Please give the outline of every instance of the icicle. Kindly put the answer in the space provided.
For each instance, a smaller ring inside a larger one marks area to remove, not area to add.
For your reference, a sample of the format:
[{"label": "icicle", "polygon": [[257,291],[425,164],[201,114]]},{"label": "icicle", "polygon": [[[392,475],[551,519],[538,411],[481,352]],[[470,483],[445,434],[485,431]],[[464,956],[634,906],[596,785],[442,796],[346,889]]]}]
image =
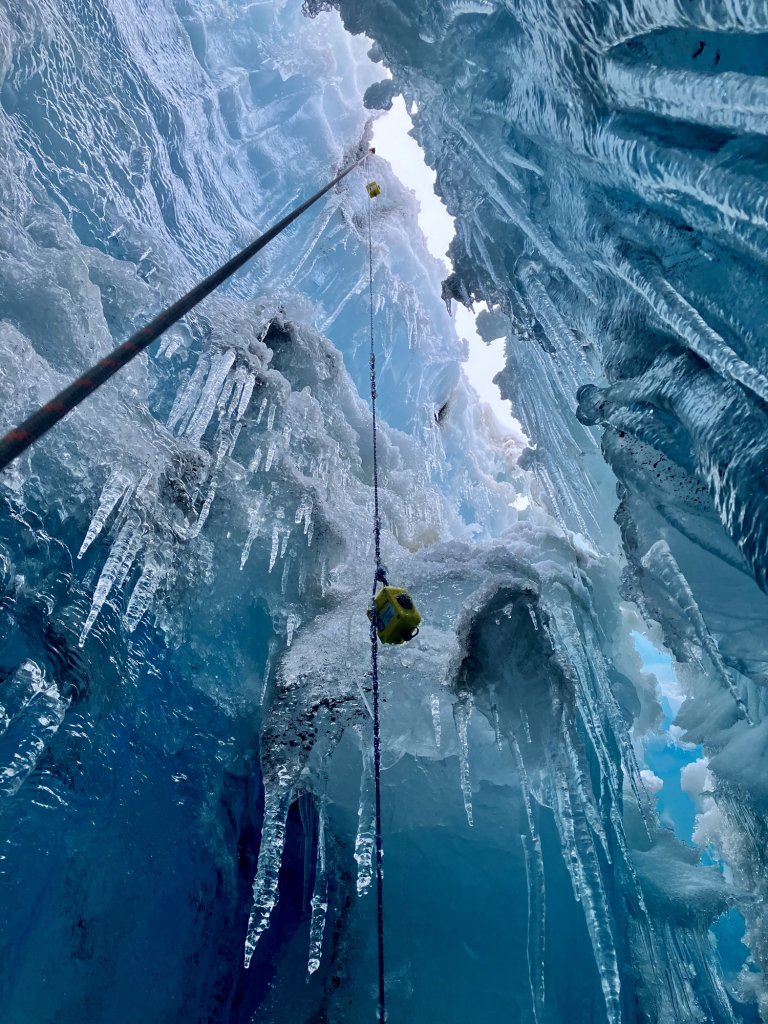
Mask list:
[{"label": "icicle", "polygon": [[335,308],[322,322],[319,326],[321,333],[328,334],[330,328],[347,305],[352,297],[361,294],[368,285],[368,272],[366,268],[365,272],[358,277],[354,285],[348,289]]},{"label": "icicle", "polygon": [[136,487],[134,498],[141,498],[146,492],[148,486],[153,477],[153,471],[149,470],[144,473]]},{"label": "icicle", "polygon": [[688,582],[679,567],[666,541],[660,539],[651,547],[642,560],[643,567],[652,571],[662,583],[667,591],[690,621],[701,644],[723,684],[727,688],[745,719],[750,725],[754,723],[745,704],[739,693],[723,660],[716,640],[708,628]]},{"label": "icicle", "polygon": [[[561,841],[572,880],[578,875],[578,890],[574,885],[574,892],[581,901],[585,920],[590,937],[606,1008],[608,1024],[619,1024],[622,1015],[620,997],[621,983],[616,952],[611,929],[611,912],[594,843],[587,821],[583,787],[575,774],[573,764],[566,758],[565,772],[560,765],[554,781],[556,791],[562,789],[557,795],[562,807],[567,802],[570,811],[566,832],[561,831]],[[562,721],[563,735],[570,739],[568,723]],[[555,820],[559,830],[563,824],[558,813]]]},{"label": "icicle", "polygon": [[542,464],[538,468],[538,477],[546,492],[552,508],[552,514],[565,534],[568,535],[569,531],[559,504],[551,479],[547,470]]},{"label": "icicle", "polygon": [[285,841],[287,816],[290,804],[291,792],[284,784],[265,779],[265,805],[256,876],[253,885],[253,904],[249,919],[244,956],[244,967],[249,967],[257,943],[269,924],[269,920],[278,897],[278,878]]},{"label": "icicle", "polygon": [[[237,418],[237,413],[243,393],[244,387],[248,378],[248,371],[242,364],[236,366],[234,372],[230,375],[231,387],[223,389],[218,404],[221,409],[227,405],[224,417],[230,419],[230,421],[235,422]],[[229,391],[229,400],[227,404],[226,399]]]},{"label": "icicle", "polygon": [[264,471],[268,473],[270,471],[276,452],[276,443],[273,439],[269,444],[266,458],[264,466]]},{"label": "icicle", "polygon": [[453,705],[454,718],[459,744],[460,782],[465,809],[469,826],[473,826],[472,796],[469,767],[468,728],[472,710],[472,698],[469,692],[465,691],[460,694],[457,703]]},{"label": "icicle", "polygon": [[110,477],[104,487],[101,494],[98,508],[92,520],[77,556],[79,560],[103,530],[106,521],[116,506],[125,495],[132,483],[130,477],[122,471],[114,471]]},{"label": "icicle", "polygon": [[218,477],[216,474],[217,466],[215,463],[211,470],[211,477],[209,487],[201,509],[197,519],[191,531],[191,536],[195,537],[199,535],[208,517],[217,491],[218,483]]},{"label": "icicle", "polygon": [[319,811],[316,811],[316,800],[310,792],[301,792],[296,801],[303,834],[304,846],[302,861],[303,871],[303,880],[301,904],[302,908],[310,903],[309,885],[312,875],[311,868],[315,866],[309,862],[316,860],[316,843],[317,839],[316,818],[319,822]]},{"label": "icicle", "polygon": [[297,525],[304,523],[303,531],[306,536],[310,525],[313,507],[313,501],[311,495],[304,494],[296,511],[294,520]]},{"label": "icicle", "polygon": [[11,681],[3,685],[13,688],[22,700],[9,721],[0,739],[0,798],[13,796],[36,767],[40,757],[50,739],[59,729],[69,704],[53,683],[48,682],[40,668],[33,661],[24,661]]},{"label": "icicle", "polygon": [[256,383],[256,379],[254,374],[249,374],[246,379],[242,389],[236,412],[236,418],[238,421],[242,419],[248,409]]},{"label": "icicle", "polygon": [[290,534],[290,530],[286,529],[284,532],[282,538],[280,550],[280,558],[282,558],[286,555],[287,546]]},{"label": "icicle", "polygon": [[[475,178],[484,190],[489,198],[505,215],[505,219],[515,225],[527,236],[534,248],[544,256],[550,264],[556,267],[597,306],[599,300],[596,293],[590,284],[554,243],[545,229],[539,227],[528,215],[522,206],[510,203],[503,192],[497,186],[494,178],[485,173],[476,173],[481,170],[480,165],[475,165]],[[461,117],[451,125],[467,143],[479,153],[483,161],[487,161],[488,157],[481,147],[461,125]],[[492,166],[493,174],[498,173],[498,167]],[[495,276],[495,268],[491,268]],[[508,177],[508,181],[515,180]]]},{"label": "icicle", "polygon": [[436,746],[439,750],[441,746],[441,728],[442,730],[440,699],[437,693],[430,694],[430,701],[433,727]]},{"label": "icicle", "polygon": [[328,905],[328,889],[326,865],[325,838],[326,818],[324,806],[321,802],[319,814],[316,869],[313,895],[311,901],[310,942],[307,972],[309,977],[319,968],[322,954],[322,944]]},{"label": "icicle", "polygon": [[[598,651],[593,650],[590,657],[584,647],[584,634],[575,619],[568,600],[564,600],[558,608],[557,620],[554,624],[559,642],[556,649],[565,651],[568,663],[575,672],[579,684],[575,690],[576,705],[600,761],[602,776],[607,779],[613,793],[619,792],[622,782],[621,774],[608,748],[609,741],[601,718],[602,713],[610,718],[613,714],[614,739],[621,745],[626,738],[626,731],[621,722],[609,685],[600,686],[594,668],[603,661]],[[563,596],[567,599],[567,591],[563,590]],[[623,748],[628,758],[630,752]]]},{"label": "icicle", "polygon": [[217,354],[212,358],[210,371],[194,412],[184,432],[185,436],[195,443],[199,443],[213,416],[220,395],[228,374],[236,358],[234,351],[228,350]]},{"label": "icicle", "polygon": [[258,500],[254,507],[249,510],[249,529],[245,544],[241,555],[240,564],[240,570],[242,571],[248,559],[252,545],[260,530],[261,526],[260,512],[262,501]]},{"label": "icicle", "polygon": [[573,811],[564,772],[559,764],[550,765],[550,775],[552,783],[552,800],[556,824],[560,838],[563,859],[570,878],[576,901],[581,903],[582,895],[582,880],[580,866],[575,845],[575,831]]},{"label": "icicle", "polygon": [[375,802],[372,757],[372,739],[369,731],[356,726],[361,742],[362,764],[358,813],[358,828],[355,843],[354,857],[357,864],[357,891],[359,897],[367,892],[371,885],[373,869],[373,855],[375,839]]},{"label": "icicle", "polygon": [[622,1018],[620,998],[621,982],[613,939],[610,926],[611,914],[593,846],[590,841],[585,847],[577,846],[581,858],[582,886],[582,905],[587,926],[590,936],[607,1012],[607,1020],[613,1024],[619,1024]]},{"label": "icicle", "polygon": [[[596,704],[605,708],[614,736],[620,747],[626,776],[629,782],[649,838],[651,840],[656,824],[654,805],[640,779],[640,770],[632,742],[628,734],[626,724],[604,668],[604,661],[591,631],[586,631],[581,635],[591,673],[595,683]],[[612,790],[615,799],[618,794],[617,786],[623,785],[623,778],[617,772]],[[597,746],[598,756],[603,750],[609,758],[606,741],[599,736]]]},{"label": "icicle", "polygon": [[242,368],[236,368],[233,374],[230,374],[225,380],[216,402],[215,407],[220,423],[229,413],[227,406],[232,399],[233,404],[239,396],[239,375],[242,371]]},{"label": "icicle", "polygon": [[295,630],[300,624],[300,618],[295,612],[290,612],[287,617],[286,629],[287,645],[290,648]]},{"label": "icicle", "polygon": [[209,358],[207,354],[203,354],[199,358],[194,371],[186,384],[178,392],[167,421],[168,428],[172,431],[177,427],[182,431],[192,412],[203,382],[209,367]]},{"label": "icicle", "polygon": [[122,560],[114,576],[111,589],[115,591],[119,591],[125,583],[131,570],[135,564],[135,560],[141,548],[144,537],[143,531],[139,530],[127,557]]},{"label": "icicle", "polygon": [[262,690],[259,703],[263,705],[266,695],[267,688],[272,670],[273,661],[277,648],[277,643],[273,638],[268,645],[268,654],[265,664]]},{"label": "icicle", "polygon": [[135,630],[151,603],[157,590],[164,578],[164,572],[154,557],[150,557],[145,564],[141,574],[134,588],[127,606],[123,621],[125,629],[130,633]]},{"label": "icicle", "polygon": [[270,432],[273,430],[277,408],[276,403],[271,403],[270,406],[268,415],[267,428]]},{"label": "icicle", "polygon": [[256,421],[256,423],[258,426],[261,422],[269,400],[265,397],[261,401],[258,415]]},{"label": "icicle", "polygon": [[567,756],[570,782],[574,792],[578,795],[578,802],[594,835],[598,837],[609,864],[612,860],[612,856],[599,811],[587,790],[587,786],[582,768],[572,742],[568,728],[564,724],[563,733],[563,748]]},{"label": "icicle", "polygon": [[258,472],[262,457],[262,453],[261,448],[257,448],[251,461],[248,468],[249,472],[253,473]]},{"label": "icicle", "polygon": [[[217,459],[217,464],[232,455],[243,426],[242,419],[248,407],[255,384],[255,377],[247,371],[245,367],[241,366],[235,371],[232,395],[225,416],[221,419],[220,430],[222,441]],[[220,398],[219,407],[224,403]],[[229,425],[225,422],[228,417]]]},{"label": "icicle", "polygon": [[519,275],[536,316],[552,346],[562,358],[569,373],[570,382],[578,372],[573,359],[580,357],[583,362],[583,353],[581,347],[537,276],[535,266],[527,262],[521,269]]},{"label": "icicle", "polygon": [[270,554],[269,569],[269,573],[271,573],[277,560],[280,540],[280,527],[276,522],[273,526],[272,535],[272,542]]},{"label": "icicle", "polygon": [[137,554],[143,538],[141,524],[137,516],[132,516],[121,530],[116,539],[101,573],[94,592],[91,608],[80,635],[79,646],[83,646],[92,626],[114,586],[118,586],[126,577]]},{"label": "icicle", "polygon": [[[231,399],[226,415],[229,419],[228,423],[225,417],[220,418],[217,439],[215,465],[211,472],[211,476],[225,459],[229,459],[234,451],[234,447],[238,442],[243,426],[240,410],[242,406],[244,393],[247,389],[249,381],[247,377],[232,391]],[[240,372],[245,376],[245,371],[241,368]]]},{"label": "icicle", "polygon": [[328,225],[337,213],[341,204],[329,203],[318,220],[318,225],[309,242],[304,248],[300,257],[293,269],[288,275],[284,283],[285,288],[291,287],[315,251]]},{"label": "icicle", "polygon": [[513,734],[512,746],[518,770],[528,828],[527,833],[521,836],[525,862],[528,896],[528,925],[527,950],[528,970],[534,1020],[538,1024],[543,1024],[545,1017],[545,981],[546,903],[544,864],[540,837],[537,830],[533,812],[528,776],[517,739]]},{"label": "icicle", "polygon": [[497,705],[494,703],[491,708],[495,740],[498,750],[503,752],[503,744],[500,726],[500,719]]}]

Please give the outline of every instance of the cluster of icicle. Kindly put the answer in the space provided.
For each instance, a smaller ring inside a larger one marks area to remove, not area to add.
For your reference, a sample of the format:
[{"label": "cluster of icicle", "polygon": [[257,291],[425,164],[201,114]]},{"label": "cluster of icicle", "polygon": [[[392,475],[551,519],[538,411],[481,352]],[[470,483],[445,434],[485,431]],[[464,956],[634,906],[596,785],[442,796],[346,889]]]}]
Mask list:
[{"label": "cluster of icicle", "polygon": [[[250,965],[257,943],[265,931],[277,901],[277,883],[285,841],[286,821],[293,794],[278,772],[277,782],[265,778],[265,811],[257,871],[253,886],[253,900],[245,946],[245,967]],[[371,725],[355,726],[361,748],[361,769],[357,829],[354,847],[354,857],[357,867],[356,889],[359,897],[365,896],[370,890],[373,878],[375,847],[375,784],[373,766],[373,742]],[[315,884],[311,902],[310,945],[308,975],[313,973],[319,968],[322,952],[322,941],[328,904],[327,893],[328,889],[325,844],[326,813],[324,803],[319,801],[319,823]],[[470,784],[468,726],[472,708],[471,694],[463,693],[454,707],[454,717],[459,748],[461,788],[469,826],[473,824],[472,797]],[[439,749],[442,741],[441,705],[439,693],[432,693],[429,698],[436,745]]]},{"label": "cluster of icicle", "polygon": [[[257,944],[269,924],[270,917],[277,902],[279,873],[285,841],[287,815],[294,793],[279,773],[276,781],[265,779],[265,809],[257,871],[253,886],[253,900],[245,945],[244,964],[249,967]],[[357,865],[357,894],[362,897],[369,891],[372,883],[375,840],[375,799],[371,729],[369,724],[366,728],[356,726],[361,746],[362,760],[357,832],[353,854]],[[326,860],[326,810],[322,798],[318,803],[318,829],[314,888],[311,900],[310,939],[307,974],[312,975],[320,967],[323,937],[328,906],[328,876]]]},{"label": "cluster of icicle", "polygon": [[[675,1006],[686,1019],[698,1019],[702,1012],[700,996],[694,990],[685,964],[696,963],[724,1019],[731,1019],[728,1002],[704,930],[675,924],[660,931],[651,919],[630,854],[623,824],[624,789],[627,785],[650,838],[656,817],[641,779],[624,718],[614,696],[604,662],[590,625],[572,610],[565,591],[546,624],[532,607],[528,608],[536,631],[543,636],[574,689],[565,701],[554,677],[549,679],[551,715],[544,752],[533,738],[525,709],[502,720],[492,692],[490,714],[500,751],[506,746],[512,755],[523,800],[526,828],[521,837],[528,887],[528,966],[533,1015],[537,1022],[545,1021],[546,894],[542,841],[537,824],[539,808],[552,809],[563,858],[576,899],[582,909],[605,1002],[605,1019],[612,1024],[622,1021],[620,951],[613,906],[618,878],[636,930],[635,938],[656,987],[659,1006]],[[469,826],[473,824],[468,732],[474,701],[471,693],[459,690],[453,708],[458,742],[459,780]],[[430,696],[437,744],[440,740],[440,696]],[[661,554],[663,567],[672,571]],[[592,787],[595,774],[601,783]]]},{"label": "cluster of icicle", "polygon": [[[618,856],[634,886],[631,895],[650,942],[651,927],[625,842],[620,812],[623,775],[609,753],[618,741],[639,808],[648,814],[648,799],[642,787],[630,742],[597,648],[581,634],[572,613],[559,609],[557,633],[547,634],[565,661],[577,666],[576,704],[570,713],[552,687],[552,714],[560,729],[549,755],[549,770],[530,782],[526,767],[526,752],[531,742],[530,726],[522,710],[517,728],[500,720],[494,703],[494,721],[499,748],[506,739],[517,767],[526,809],[528,831],[522,838],[529,883],[529,958],[531,991],[537,1019],[543,1021],[545,908],[544,871],[541,846],[532,805],[534,801],[554,807],[564,858],[577,900],[581,903],[602,982],[608,1022],[619,1024],[621,983],[609,898],[601,862],[613,863]],[[265,815],[244,960],[248,967],[277,902],[277,882],[285,840],[286,820],[293,792],[278,772],[276,779],[265,778]],[[375,804],[371,728],[357,726],[362,757],[357,832],[354,849],[358,896],[365,896],[372,884],[375,837]],[[474,823],[470,772],[469,727],[474,704],[471,693],[462,689],[452,705],[457,739],[460,789],[469,827]],[[315,895],[312,902],[310,974],[319,966],[327,898],[327,875],[324,846],[318,841]],[[597,807],[577,752],[580,730],[589,736],[602,780],[604,807]],[[438,691],[428,695],[437,748],[442,744],[441,700]],[[530,609],[536,628],[546,631]],[[325,812],[321,810],[323,840]]]},{"label": "cluster of icicle", "polygon": [[[287,817],[292,795],[291,788],[279,782],[276,786],[265,786],[265,808],[257,872],[253,887],[253,899],[244,951],[244,965],[249,967],[258,941],[268,926],[271,914],[277,902],[279,873],[285,841]],[[307,971],[309,976],[319,968],[322,954],[322,945],[328,906],[328,878],[326,860],[326,816],[325,803],[321,800],[318,807],[318,823],[314,886],[311,899],[310,936]],[[370,883],[370,852],[368,858],[368,883]]]},{"label": "cluster of icicle", "polygon": [[[107,601],[124,592],[126,596],[122,620],[123,628],[132,633],[147,612],[158,590],[171,580],[178,547],[197,537],[209,516],[227,460],[232,456],[250,408],[259,370],[232,349],[201,355],[191,376],[178,392],[166,424],[176,441],[169,459],[139,477],[123,466],[115,469],[107,480],[77,557],[82,558],[101,534],[108,533],[112,542],[93,591],[91,605],[79,638],[82,646]],[[290,435],[278,438],[274,429],[279,399],[263,398],[253,423],[258,426],[265,421],[268,444],[265,460],[259,447],[250,461],[249,473],[267,472],[290,441]],[[286,555],[291,528],[285,521],[285,511],[277,508],[273,525],[269,571]],[[241,569],[245,566],[255,539],[266,528],[262,514],[263,499],[255,494],[249,511],[248,531],[241,557]],[[311,546],[313,531],[313,499],[306,493],[295,512],[295,521]],[[295,624],[288,626],[289,639]]]},{"label": "cluster of icicle", "polygon": [[[523,839],[529,886],[529,960],[531,988],[539,1015],[543,1011],[544,877],[540,838],[535,829],[532,800],[553,808],[564,859],[577,900],[581,903],[602,987],[608,1021],[617,1024],[622,1020],[620,963],[610,891],[619,877],[636,931],[633,943],[649,969],[660,1016],[662,1007],[674,1007],[683,1019],[699,1019],[705,1010],[691,983],[688,963],[698,963],[702,977],[710,979],[708,1000],[716,1000],[718,1019],[731,1019],[730,1002],[720,981],[705,930],[694,925],[669,924],[660,934],[657,922],[651,920],[627,844],[622,817],[622,789],[628,784],[649,837],[656,823],[651,802],[642,784],[631,741],[591,627],[578,620],[569,605],[562,601],[545,630],[562,665],[574,675],[574,704],[567,707],[552,689],[552,719],[558,731],[557,741],[547,747],[547,769],[534,780],[526,772],[526,728],[511,732],[510,741],[517,761],[530,831]],[[597,764],[602,788],[593,793],[590,777],[590,765]],[[611,751],[617,745],[621,755],[619,765]]]},{"label": "cluster of icicle", "polygon": [[[95,587],[90,610],[83,626],[79,642],[82,646],[108,598],[120,592],[132,576],[133,581],[123,617],[123,625],[129,633],[136,628],[171,570],[177,543],[197,537],[209,514],[219,481],[221,464],[232,452],[239,436],[256,382],[255,372],[238,360],[233,349],[201,355],[189,380],[179,391],[168,418],[167,426],[183,444],[179,479],[174,482],[184,509],[184,519],[170,519],[157,492],[157,475],[150,470],[136,480],[127,469],[117,468],[105,484],[97,508],[78,554],[81,559],[108,524],[113,541]],[[218,422],[209,457],[204,458],[200,443],[215,416]],[[201,452],[198,461],[188,455],[192,448]]]}]

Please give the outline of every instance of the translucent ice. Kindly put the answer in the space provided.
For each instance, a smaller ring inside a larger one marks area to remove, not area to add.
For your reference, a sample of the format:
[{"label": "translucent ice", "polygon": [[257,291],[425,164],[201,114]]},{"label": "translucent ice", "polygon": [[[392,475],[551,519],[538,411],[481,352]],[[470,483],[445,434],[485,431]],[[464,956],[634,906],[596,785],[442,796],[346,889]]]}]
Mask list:
[{"label": "translucent ice", "polygon": [[[378,155],[344,181],[228,284],[26,454],[0,484],[0,806],[4,1016],[31,1024],[92,1020],[360,1021],[374,1018],[376,901],[370,897],[375,836],[367,605],[372,566],[367,180],[383,186],[371,210],[383,553],[391,580],[408,586],[425,617],[416,641],[380,649],[387,990],[392,1020],[649,1021],[750,1021],[768,1013],[765,741],[768,530],[765,425],[766,10],[764,2],[557,3],[541,0],[338,1],[351,37],[330,3],[31,2],[0,8],[0,257],[0,405],[8,428],[366,150],[372,108],[402,94],[456,229],[450,272],[429,256],[420,233],[416,200]],[[686,772],[699,819],[690,838],[708,844],[722,871],[661,827],[654,795],[643,786],[645,736],[669,724],[630,644],[630,624],[667,645],[685,697],[672,735],[708,773]],[[500,381],[528,440],[497,425],[467,383],[450,309],[482,300],[506,350]],[[714,947],[711,925],[728,910],[744,922],[744,940]],[[453,705],[456,730],[443,729],[442,711]]]}]

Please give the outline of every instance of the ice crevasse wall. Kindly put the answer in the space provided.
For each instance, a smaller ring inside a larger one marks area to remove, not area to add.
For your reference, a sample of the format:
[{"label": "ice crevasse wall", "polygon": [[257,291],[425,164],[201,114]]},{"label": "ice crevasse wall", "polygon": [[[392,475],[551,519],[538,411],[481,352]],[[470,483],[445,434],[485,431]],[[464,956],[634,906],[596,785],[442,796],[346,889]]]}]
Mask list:
[{"label": "ice crevasse wall", "polygon": [[[59,0],[0,7],[0,127],[3,151],[0,311],[3,426],[8,426],[361,151],[371,111],[402,92],[457,229],[449,280],[422,245],[413,198],[378,158],[369,167],[385,188],[374,209],[374,306],[379,343],[384,554],[391,576],[410,587],[429,620],[417,641],[382,658],[389,1019],[679,1021],[760,1019],[768,941],[764,912],[765,418],[768,384],[762,349],[767,6],[762,3],[448,3],[330,4]],[[2,478],[0,750],[1,1022],[157,1021],[356,1021],[373,1018],[375,968],[369,694],[365,605],[372,562],[366,173],[357,172],[140,362],[48,437]],[[631,627],[650,628],[672,653],[687,697],[677,722],[707,760],[709,866],[662,827],[642,776],[642,737],[662,718],[653,680],[639,671]],[[485,300],[484,336],[507,338],[503,385],[532,443],[524,450],[488,417],[464,381],[450,304]],[[724,972],[709,929],[732,906],[744,916],[750,959],[738,978]]]}]

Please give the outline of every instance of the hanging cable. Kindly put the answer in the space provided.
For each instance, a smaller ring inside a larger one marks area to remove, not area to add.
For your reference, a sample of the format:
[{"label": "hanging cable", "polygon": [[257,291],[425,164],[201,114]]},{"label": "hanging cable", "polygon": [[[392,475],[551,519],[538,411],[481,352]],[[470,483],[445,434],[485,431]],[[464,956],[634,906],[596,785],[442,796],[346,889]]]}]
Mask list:
[{"label": "hanging cable", "polygon": [[0,439],[0,472],[52,427],[191,310],[239,269],[367,158],[366,154],[341,171],[335,178],[181,298],[162,312],[46,404],[39,408],[20,424]]},{"label": "hanging cable", "polygon": [[383,849],[381,819],[381,775],[378,658],[377,614],[375,602],[377,587],[380,582],[386,583],[386,573],[381,561],[381,529],[378,492],[378,460],[377,455],[376,370],[375,347],[372,237],[372,201],[374,197],[369,187],[368,217],[369,294],[370,302],[370,345],[369,368],[372,411],[372,433],[374,512],[375,571],[372,588],[370,637],[371,641],[371,671],[373,691],[373,739],[375,794],[375,845],[377,893],[378,979],[378,1014],[379,1024],[386,1024],[384,972]]}]

